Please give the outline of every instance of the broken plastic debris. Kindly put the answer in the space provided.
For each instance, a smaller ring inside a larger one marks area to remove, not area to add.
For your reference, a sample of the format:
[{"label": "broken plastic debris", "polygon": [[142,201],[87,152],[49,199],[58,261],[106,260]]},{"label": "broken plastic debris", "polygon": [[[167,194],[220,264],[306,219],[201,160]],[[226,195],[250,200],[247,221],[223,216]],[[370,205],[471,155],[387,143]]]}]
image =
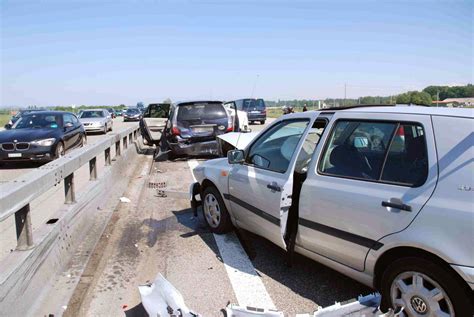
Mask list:
[{"label": "broken plastic debris", "polygon": [[128,305],[124,304],[123,306],[122,304],[122,309],[127,309],[128,307]]},{"label": "broken plastic debris", "polygon": [[[143,305],[149,316],[158,316],[162,317],[169,316],[174,314],[179,316],[188,317],[195,317],[200,315],[193,313],[186,305],[182,296],[176,288],[159,273],[154,282],[150,284],[141,285],[138,287],[141,297]],[[167,309],[170,308],[171,312]]]},{"label": "broken plastic debris", "polygon": [[125,197],[120,197],[120,201],[123,203],[130,203],[131,201],[129,198]]},{"label": "broken plastic debris", "polygon": [[138,244],[134,244],[134,246],[138,248]]},{"label": "broken plastic debris", "polygon": [[66,310],[68,306],[66,305],[62,306],[63,309]]},{"label": "broken plastic debris", "polygon": [[226,317],[250,317],[254,316],[277,317],[284,317],[283,312],[275,310],[269,309],[250,307],[245,307],[233,304],[229,304],[226,308]]}]

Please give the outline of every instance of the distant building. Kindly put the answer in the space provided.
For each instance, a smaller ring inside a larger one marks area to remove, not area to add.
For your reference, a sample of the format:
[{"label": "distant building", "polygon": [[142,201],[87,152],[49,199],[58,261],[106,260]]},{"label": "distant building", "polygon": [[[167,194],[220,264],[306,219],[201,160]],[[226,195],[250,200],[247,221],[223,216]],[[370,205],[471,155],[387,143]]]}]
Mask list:
[{"label": "distant building", "polygon": [[453,107],[474,107],[474,98],[470,97],[471,98],[447,98],[441,101],[433,101],[433,104],[442,106]]}]

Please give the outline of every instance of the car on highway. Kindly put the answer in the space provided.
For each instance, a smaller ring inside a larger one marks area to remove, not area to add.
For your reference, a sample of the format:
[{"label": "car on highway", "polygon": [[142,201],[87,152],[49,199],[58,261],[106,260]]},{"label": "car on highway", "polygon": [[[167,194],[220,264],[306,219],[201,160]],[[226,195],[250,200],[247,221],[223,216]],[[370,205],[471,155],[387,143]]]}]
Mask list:
[{"label": "car on highway", "polygon": [[142,112],[137,108],[128,108],[123,114],[123,120],[124,122],[131,121],[139,121],[142,117]]},{"label": "car on highway", "polygon": [[302,254],[381,292],[383,309],[404,307],[404,316],[473,316],[474,280],[473,173],[474,109],[448,109],[413,106],[381,106],[304,112],[280,117],[248,143],[245,148],[229,151],[227,158],[210,160],[193,169],[197,182],[190,187],[191,204],[194,209],[201,203],[204,219],[214,233],[225,233],[235,227],[248,230],[264,237],[287,251],[287,261],[291,263],[294,252]]},{"label": "car on highway", "polygon": [[105,134],[109,131],[113,131],[113,122],[112,118],[110,114],[107,110],[103,109],[86,109],[88,110],[83,110],[79,118],[80,122],[83,124],[84,128],[87,133],[94,132],[101,132]]},{"label": "car on highway", "polygon": [[243,111],[247,113],[248,122],[251,124],[259,121],[262,125],[265,124],[266,118],[266,107],[265,103],[263,99],[247,98],[245,99],[240,99],[226,102],[224,106],[234,109],[235,106],[238,111]]},{"label": "car on highway", "polygon": [[123,115],[123,114],[122,110],[116,109],[115,111],[114,109],[115,116],[118,117]]},{"label": "car on highway", "polygon": [[[25,109],[27,110],[22,110],[18,111],[14,116],[13,115],[7,124],[8,125],[11,127],[15,122],[19,120],[22,116],[32,112],[45,111],[44,109]],[[7,128],[6,125],[5,128]]]},{"label": "car on highway", "polygon": [[74,148],[83,146],[86,141],[86,134],[84,128],[75,115],[69,112],[51,111],[43,111],[39,112],[31,112],[22,116],[14,125],[3,131],[0,131],[0,162],[4,163],[14,161],[50,161],[62,156],[68,151]]},{"label": "car on highway", "polygon": [[116,114],[114,109],[112,108],[107,108],[107,110],[111,116],[113,120],[115,117],[116,119]]}]

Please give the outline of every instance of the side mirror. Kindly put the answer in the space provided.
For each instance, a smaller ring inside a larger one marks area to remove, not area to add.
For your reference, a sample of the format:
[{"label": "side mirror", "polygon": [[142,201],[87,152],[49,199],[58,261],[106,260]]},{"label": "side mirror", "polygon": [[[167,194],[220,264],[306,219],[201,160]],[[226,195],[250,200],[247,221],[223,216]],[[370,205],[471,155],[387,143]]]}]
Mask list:
[{"label": "side mirror", "polygon": [[242,164],[244,161],[244,151],[242,150],[230,150],[232,151],[228,151],[227,156],[229,165],[230,164]]},{"label": "side mirror", "polygon": [[74,126],[73,123],[69,122],[67,122],[64,126],[65,129],[68,129],[73,127]]},{"label": "side mirror", "polygon": [[8,124],[5,124],[4,128],[7,130],[9,130],[13,127],[12,126],[10,123],[6,123]]}]

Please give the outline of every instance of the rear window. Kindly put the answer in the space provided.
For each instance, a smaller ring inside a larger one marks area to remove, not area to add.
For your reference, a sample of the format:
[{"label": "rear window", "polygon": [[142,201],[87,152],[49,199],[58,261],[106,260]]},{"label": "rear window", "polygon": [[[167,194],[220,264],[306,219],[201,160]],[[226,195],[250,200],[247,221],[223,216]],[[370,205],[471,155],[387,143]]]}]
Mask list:
[{"label": "rear window", "polygon": [[104,117],[104,112],[102,111],[83,111],[80,117],[83,118],[100,118]]},{"label": "rear window", "polygon": [[200,119],[217,119],[226,118],[227,116],[226,112],[222,104],[218,103],[219,104],[211,104],[205,103],[207,104],[200,104],[180,105],[178,109],[177,120],[180,121],[184,121]]},{"label": "rear window", "polygon": [[245,99],[243,103],[243,109],[244,111],[265,110],[265,104],[263,99]]},{"label": "rear window", "polygon": [[125,112],[128,114],[136,114],[141,112],[137,109],[129,109]]}]

